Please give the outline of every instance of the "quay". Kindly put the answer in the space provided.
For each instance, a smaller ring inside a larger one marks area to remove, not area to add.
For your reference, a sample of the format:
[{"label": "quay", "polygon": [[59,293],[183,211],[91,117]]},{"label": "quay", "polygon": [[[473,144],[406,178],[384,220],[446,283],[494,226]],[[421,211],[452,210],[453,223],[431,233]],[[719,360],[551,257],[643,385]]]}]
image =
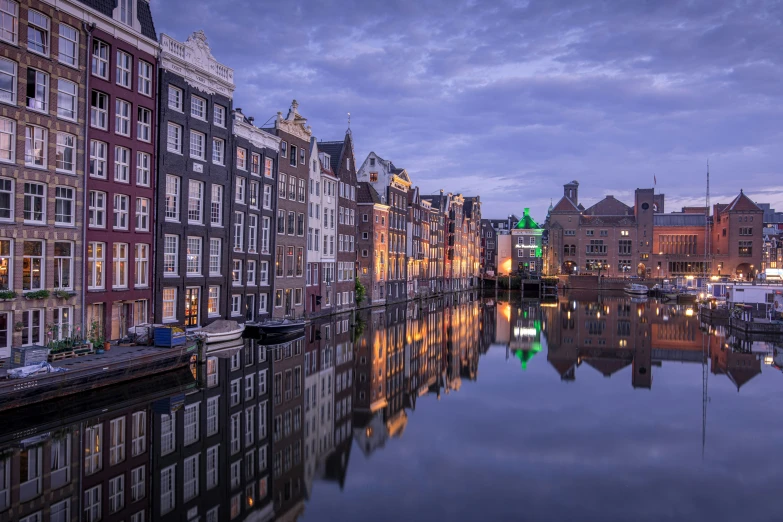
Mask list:
[{"label": "quay", "polygon": [[197,342],[189,342],[175,347],[137,346],[124,347],[118,346],[102,354],[95,354],[63,360],[51,363],[53,367],[66,368],[66,372],[49,373],[18,379],[7,379],[7,370],[0,370],[0,412],[11,409],[42,402],[170,371],[186,366],[197,359]]}]

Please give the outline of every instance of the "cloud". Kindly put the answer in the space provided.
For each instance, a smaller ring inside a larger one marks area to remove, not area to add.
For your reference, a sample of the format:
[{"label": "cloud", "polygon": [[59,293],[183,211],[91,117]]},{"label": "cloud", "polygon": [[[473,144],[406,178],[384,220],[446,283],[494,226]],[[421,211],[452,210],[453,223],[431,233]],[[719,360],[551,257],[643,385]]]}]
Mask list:
[{"label": "cloud", "polygon": [[[157,29],[181,40],[197,29],[204,29],[217,59],[235,69],[235,104],[261,122],[283,110],[296,98],[319,139],[341,139],[350,111],[358,161],[372,150],[406,168],[423,192],[446,191],[481,194],[489,214],[505,215],[527,206],[542,220],[550,198],[558,199],[564,182],[579,178],[581,196],[587,200],[652,184],[653,173],[666,196],[686,200],[702,198],[707,159],[711,162],[713,192],[720,195],[768,188],[780,174],[783,110],[782,3],[774,1],[715,2],[706,0],[641,2],[512,0],[491,2],[442,0],[371,2],[361,0],[270,3],[247,0],[174,0],[152,3]],[[783,207],[781,192],[764,192],[765,201]]]}]

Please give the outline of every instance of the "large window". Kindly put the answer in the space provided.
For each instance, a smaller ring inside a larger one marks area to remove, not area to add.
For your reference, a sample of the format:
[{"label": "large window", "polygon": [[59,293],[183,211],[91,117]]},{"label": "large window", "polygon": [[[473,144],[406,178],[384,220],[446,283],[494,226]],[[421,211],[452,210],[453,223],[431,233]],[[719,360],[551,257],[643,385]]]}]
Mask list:
[{"label": "large window", "polygon": [[149,244],[136,243],[135,248],[134,283],[137,288],[149,286]]},{"label": "large window", "polygon": [[73,289],[73,278],[74,252],[73,243],[68,241],[56,241],[54,244],[54,261],[53,265],[54,277],[54,288],[69,290]]},{"label": "large window", "polygon": [[257,253],[258,226],[258,216],[254,214],[248,214],[248,252],[253,253]]},{"label": "large window", "polygon": [[24,221],[32,223],[45,223],[46,213],[46,188],[44,184],[26,182],[24,185]]},{"label": "large window", "polygon": [[115,132],[120,135],[126,136],[130,136],[131,120],[131,104],[125,100],[117,99],[115,101]]},{"label": "large window", "polygon": [[267,216],[262,216],[261,237],[261,253],[266,253],[267,255],[270,251],[270,237],[271,219]]},{"label": "large window", "polygon": [[140,186],[150,187],[150,170],[151,158],[150,154],[142,152],[137,152],[136,181],[136,185]]},{"label": "large window", "polygon": [[210,247],[209,270],[210,275],[220,275],[221,271],[221,258],[222,254],[221,247],[221,239],[217,238],[210,238]]},{"label": "large window", "polygon": [[55,224],[64,225],[73,225],[75,222],[75,191],[72,187],[57,186],[55,190]]},{"label": "large window", "polygon": [[182,90],[169,84],[168,89],[168,102],[169,108],[182,112],[183,93]]},{"label": "large window", "polygon": [[183,501],[187,502],[199,495],[199,454],[195,454],[185,459],[183,467]]},{"label": "large window", "polygon": [[0,101],[14,104],[16,103],[17,81],[17,63],[4,58],[0,58]]},{"label": "large window", "polygon": [[3,40],[12,44],[16,44],[18,39],[18,18],[19,8],[18,3],[12,0],[0,0],[0,40]]},{"label": "large window", "polygon": [[64,64],[76,67],[78,64],[78,33],[76,29],[70,26],[63,24],[59,24],[59,61]]},{"label": "large window", "polygon": [[225,150],[225,141],[221,139],[217,138],[213,138],[213,156],[212,160],[214,164],[222,165],[224,164]]},{"label": "large window", "polygon": [[126,420],[124,416],[110,420],[110,465],[115,465],[125,460],[125,446]]},{"label": "large window", "polygon": [[163,289],[162,296],[162,313],[164,322],[171,322],[176,321],[176,296],[177,288],[167,287]]},{"label": "large window", "polygon": [[[139,411],[132,414],[132,431],[131,435],[132,443],[132,450],[131,452],[132,456],[137,456],[143,453],[146,449],[146,411]],[[141,497],[132,499],[136,500]]]},{"label": "large window", "polygon": [[168,122],[167,147],[168,151],[180,154],[182,153],[182,126],[174,123]]},{"label": "large window", "polygon": [[121,50],[117,50],[116,59],[116,83],[119,85],[129,89],[131,88],[131,79],[132,59],[131,55]]},{"label": "large window", "polygon": [[15,121],[5,118],[0,118],[0,162],[14,163],[16,159],[15,154],[15,150],[16,134],[15,130],[16,126]]},{"label": "large window", "polygon": [[136,218],[135,231],[149,231],[150,200],[147,198],[136,198]]},{"label": "large window", "polygon": [[44,257],[45,251],[44,242],[39,240],[27,240],[23,242],[23,260],[22,291],[33,291],[43,289],[45,280],[44,273]]},{"label": "large window", "polygon": [[220,127],[225,127],[226,123],[226,108],[220,105],[216,104],[214,106],[214,124]]},{"label": "large window", "polygon": [[180,183],[180,177],[172,175],[167,175],[166,178],[165,214],[166,221],[179,221],[179,205]]},{"label": "large window", "polygon": [[753,253],[753,241],[739,241],[739,248],[738,255],[742,257],[751,257]]},{"label": "large window", "polygon": [[164,263],[163,267],[164,275],[178,275],[178,256],[179,236],[173,235],[166,235],[164,238]]},{"label": "large window", "polygon": [[149,142],[151,141],[151,129],[152,119],[151,112],[149,109],[142,107],[138,107],[137,114],[137,139],[142,141]]},{"label": "large window", "polygon": [[244,204],[245,202],[246,182],[246,178],[239,176],[235,177],[235,201],[238,203]]},{"label": "large window", "polygon": [[138,64],[138,92],[147,96],[152,96],[152,72],[153,66],[149,63],[139,59]]},{"label": "large window", "polygon": [[107,157],[108,145],[104,142],[95,140],[91,140],[90,145],[90,176],[105,179],[106,177]]},{"label": "large window", "polygon": [[200,97],[196,96],[191,96],[191,116],[198,119],[202,120],[206,120],[207,108],[207,104],[206,100]]},{"label": "large window", "polygon": [[[13,276],[12,272],[13,262],[13,254],[12,241],[9,239],[0,239],[0,290],[10,290],[13,286]],[[6,346],[0,343],[0,347],[4,347]]]},{"label": "large window", "polygon": [[109,79],[109,46],[100,40],[94,39],[93,41],[92,58],[92,73],[97,76],[107,80]]},{"label": "large window", "polygon": [[220,286],[210,286],[208,292],[208,315],[211,317],[215,317],[220,315],[219,307],[220,297]]},{"label": "large window", "polygon": [[57,133],[56,150],[56,167],[57,171],[73,174],[75,173],[76,151],[76,138],[74,135],[63,133]]},{"label": "large window", "polygon": [[186,446],[198,441],[199,439],[199,432],[200,424],[199,422],[200,414],[199,406],[201,405],[197,402],[186,406],[184,410],[184,445]]},{"label": "large window", "polygon": [[45,55],[49,55],[50,45],[50,21],[48,17],[36,11],[28,10],[28,50]]},{"label": "large window", "polygon": [[106,224],[106,193],[98,191],[90,191],[89,196],[89,227],[105,228]]},{"label": "large window", "polygon": [[242,251],[244,247],[244,212],[234,212],[234,222],[233,245],[233,251]]},{"label": "large window", "polygon": [[206,138],[203,133],[191,130],[190,133],[190,157],[199,160],[204,161],[205,157],[205,142]]},{"label": "large window", "polygon": [[175,464],[161,470],[160,475],[160,514],[162,515],[170,512],[174,510],[176,503],[175,497],[176,495],[175,468]]},{"label": "large window", "polygon": [[222,208],[223,188],[221,185],[213,184],[211,192],[211,198],[210,221],[212,225],[218,226],[222,226]]},{"label": "large window", "polygon": [[30,309],[22,312],[22,346],[36,345],[40,345],[45,342],[43,334],[44,320],[44,311],[40,309]]},{"label": "large window", "polygon": [[188,275],[201,275],[202,241],[200,237],[187,237],[187,246],[186,267]]},{"label": "large window", "polygon": [[37,111],[47,112],[49,109],[49,75],[44,72],[28,67],[27,70],[27,108]]},{"label": "large window", "polygon": [[109,99],[107,94],[93,90],[91,96],[91,126],[101,129],[106,130],[108,129],[108,107]]},{"label": "large window", "polygon": [[87,274],[88,280],[87,284],[89,289],[102,289],[105,287],[104,276],[105,252],[105,243],[99,242],[89,242],[87,250],[88,265],[87,266]]},{"label": "large window", "polygon": [[57,113],[58,117],[68,120],[75,121],[77,117],[77,99],[78,89],[77,84],[60,78],[57,83],[58,88],[57,109]]},{"label": "large window", "polygon": [[115,194],[114,196],[113,215],[113,229],[126,230],[128,229],[130,198],[127,195]]},{"label": "large window", "polygon": [[202,224],[203,205],[204,195],[204,183],[190,179],[189,184],[188,215],[188,223]]},{"label": "large window", "polygon": [[124,243],[113,243],[113,283],[112,287],[116,289],[124,289],[128,287],[128,244]]},{"label": "large window", "polygon": [[41,167],[45,168],[47,165],[48,141],[48,130],[42,127],[31,125],[25,126],[25,164],[29,166]]},{"label": "large window", "polygon": [[101,500],[102,496],[101,491],[102,487],[100,483],[98,485],[84,491],[84,516],[81,518],[87,522],[99,522],[102,518]]}]

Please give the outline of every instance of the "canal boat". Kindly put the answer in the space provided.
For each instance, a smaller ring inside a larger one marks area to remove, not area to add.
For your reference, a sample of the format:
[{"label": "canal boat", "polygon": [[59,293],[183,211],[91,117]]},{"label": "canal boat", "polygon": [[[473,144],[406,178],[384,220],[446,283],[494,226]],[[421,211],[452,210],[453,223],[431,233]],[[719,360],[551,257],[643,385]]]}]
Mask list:
[{"label": "canal boat", "polygon": [[649,290],[647,286],[640,284],[633,283],[625,286],[624,291],[627,294],[634,296],[647,296]]},{"label": "canal boat", "polygon": [[241,338],[246,326],[235,321],[223,320],[217,320],[202,328],[198,331],[204,336],[206,344],[221,343]]},{"label": "canal boat", "polygon": [[273,320],[260,323],[252,323],[251,328],[261,335],[275,336],[299,332],[304,330],[305,322],[304,320],[299,320],[284,319],[280,320]]}]

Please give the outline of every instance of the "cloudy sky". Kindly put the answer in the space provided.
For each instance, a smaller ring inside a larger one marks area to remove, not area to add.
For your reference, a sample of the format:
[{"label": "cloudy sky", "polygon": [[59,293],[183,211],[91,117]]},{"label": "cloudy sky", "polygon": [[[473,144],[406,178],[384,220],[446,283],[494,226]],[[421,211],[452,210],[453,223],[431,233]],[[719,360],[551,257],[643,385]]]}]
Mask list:
[{"label": "cloudy sky", "polygon": [[758,202],[771,202],[783,211],[783,1],[658,0],[609,1],[368,0],[268,1],[256,0],[152,0],[156,29],[182,41],[197,28],[205,30],[215,58],[235,69],[235,104],[259,123],[288,108],[295,97],[319,140],[342,139],[350,112],[358,162],[372,151],[406,168],[423,192],[448,191],[482,195],[485,216],[500,217],[530,206],[535,217],[542,219],[551,200],[562,196],[562,184],[576,178],[580,183],[580,201],[588,205],[609,193],[630,203],[633,188],[651,186],[656,175],[658,190],[667,194],[667,209],[704,201],[706,169],[709,159],[713,201],[728,201],[742,188]]}]

